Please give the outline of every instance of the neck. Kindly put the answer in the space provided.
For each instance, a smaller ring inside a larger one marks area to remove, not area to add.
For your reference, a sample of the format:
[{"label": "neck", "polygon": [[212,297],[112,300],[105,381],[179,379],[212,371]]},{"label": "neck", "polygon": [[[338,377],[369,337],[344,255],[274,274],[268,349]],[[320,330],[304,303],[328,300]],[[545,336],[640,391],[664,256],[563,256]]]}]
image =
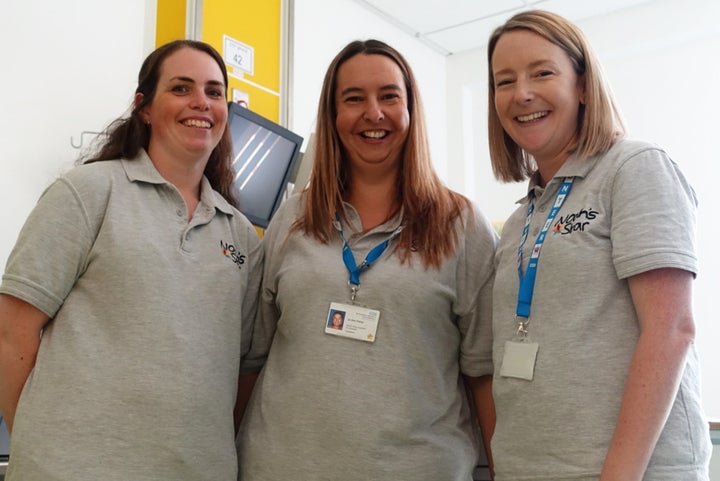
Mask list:
[{"label": "neck", "polygon": [[162,153],[149,151],[148,154],[155,167],[163,178],[177,188],[184,200],[187,208],[188,219],[190,219],[200,201],[200,195],[201,181],[207,161],[207,159],[189,159],[186,161],[179,161],[176,159],[171,159]]},{"label": "neck", "polygon": [[545,187],[550,180],[552,179],[568,158],[568,153],[552,159],[542,160],[536,159],[536,163],[538,167],[538,171],[540,184],[541,187]]},{"label": "neck", "polygon": [[397,197],[396,174],[379,178],[370,178],[355,176],[351,179],[349,192],[346,199],[357,211],[362,222],[363,231],[367,231],[387,221],[399,208],[399,201]]},{"label": "neck", "polygon": [[540,178],[541,186],[544,187],[551,180],[577,147],[578,142],[576,136],[572,136],[565,144],[566,145],[555,154],[549,153],[545,156],[539,155],[533,157],[538,167],[538,173]]}]

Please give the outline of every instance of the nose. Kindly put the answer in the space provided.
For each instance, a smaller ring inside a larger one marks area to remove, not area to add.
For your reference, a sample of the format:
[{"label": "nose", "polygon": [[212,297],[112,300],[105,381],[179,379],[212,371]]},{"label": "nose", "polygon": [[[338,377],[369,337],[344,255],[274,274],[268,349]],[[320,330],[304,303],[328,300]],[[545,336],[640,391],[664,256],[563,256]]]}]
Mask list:
[{"label": "nose", "polygon": [[527,80],[523,79],[518,79],[515,84],[514,98],[517,103],[526,103],[530,101],[534,98],[534,90],[531,83]]},{"label": "nose", "polygon": [[370,99],[367,103],[363,115],[364,119],[370,122],[378,122],[384,119],[384,113],[382,108],[378,101],[374,99]]},{"label": "nose", "polygon": [[208,110],[210,107],[210,103],[208,98],[204,91],[197,91],[192,95],[191,102],[191,108],[202,110]]}]

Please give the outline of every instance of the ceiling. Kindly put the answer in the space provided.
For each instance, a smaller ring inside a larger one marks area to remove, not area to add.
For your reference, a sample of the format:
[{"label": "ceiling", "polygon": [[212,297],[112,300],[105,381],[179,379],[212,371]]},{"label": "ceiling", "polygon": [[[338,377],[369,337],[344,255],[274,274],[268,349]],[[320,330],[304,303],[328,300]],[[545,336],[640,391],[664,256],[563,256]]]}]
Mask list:
[{"label": "ceiling", "polygon": [[653,0],[604,0],[598,1],[576,0],[354,0],[359,4],[374,12],[389,22],[402,29],[442,54],[448,55],[485,46],[488,38],[494,28],[501,24],[517,11],[538,8],[553,11],[573,21],[604,14],[617,10],[648,2]]}]

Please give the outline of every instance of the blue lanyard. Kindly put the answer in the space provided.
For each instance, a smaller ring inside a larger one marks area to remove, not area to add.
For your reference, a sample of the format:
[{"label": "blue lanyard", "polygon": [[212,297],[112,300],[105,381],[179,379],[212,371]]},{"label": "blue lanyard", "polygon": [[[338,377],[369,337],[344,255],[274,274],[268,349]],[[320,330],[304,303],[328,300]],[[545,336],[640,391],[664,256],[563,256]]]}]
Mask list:
[{"label": "blue lanyard", "polygon": [[[517,255],[518,273],[520,279],[518,297],[516,312],[517,317],[526,319],[530,317],[530,310],[533,294],[538,263],[541,251],[546,235],[556,216],[570,192],[574,178],[572,177],[566,177],[563,182],[558,193],[544,225],[535,242],[525,274],[523,275],[522,270],[523,248],[528,236],[531,221],[534,211],[534,197],[530,202],[526,219],[525,225],[523,229]],[[521,330],[525,327],[521,324]]]},{"label": "blue lanyard", "polygon": [[342,256],[345,265],[349,273],[349,278],[348,283],[351,287],[352,299],[354,302],[360,281],[360,275],[374,263],[383,253],[393,239],[399,235],[403,228],[401,224],[387,239],[374,247],[366,256],[362,263],[358,267],[353,253],[343,233],[339,218],[336,218],[334,224],[343,242]]}]

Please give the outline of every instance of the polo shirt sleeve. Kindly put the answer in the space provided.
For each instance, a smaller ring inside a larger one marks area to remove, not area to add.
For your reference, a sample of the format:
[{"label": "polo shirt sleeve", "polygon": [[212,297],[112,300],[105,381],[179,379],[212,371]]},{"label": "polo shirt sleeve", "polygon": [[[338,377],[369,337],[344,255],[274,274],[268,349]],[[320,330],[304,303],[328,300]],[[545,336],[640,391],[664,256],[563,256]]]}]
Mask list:
[{"label": "polo shirt sleeve", "polygon": [[60,178],[48,187],[27,219],[8,259],[0,288],[0,292],[22,299],[40,310],[52,318],[56,313],[86,267],[88,255],[95,239],[89,228],[88,216],[81,201],[81,196],[66,178]]},{"label": "polo shirt sleeve", "polygon": [[489,221],[477,208],[473,208],[473,215],[466,216],[464,232],[460,233],[459,240],[461,249],[457,269],[457,300],[455,311],[458,318],[458,327],[461,333],[460,356],[460,368],[462,373],[469,376],[480,376],[493,374],[492,349],[492,290],[494,278],[494,257],[498,236]]},{"label": "polo shirt sleeve", "polygon": [[264,252],[264,265],[256,315],[252,337],[251,346],[243,364],[243,373],[258,372],[264,364],[267,358],[277,326],[280,314],[276,304],[278,277],[278,271],[283,261],[284,256],[282,251],[286,241],[290,226],[295,220],[297,201],[296,197],[291,197],[281,205],[264,234],[262,241],[262,245]]},{"label": "polo shirt sleeve", "polygon": [[613,260],[618,277],[621,279],[659,268],[677,268],[697,274],[697,260],[695,248],[695,233],[697,200],[694,191],[678,167],[665,152],[657,148],[646,146],[633,152],[619,164],[612,186],[611,242]]},{"label": "polo shirt sleeve", "polygon": [[242,317],[241,356],[242,360],[241,367],[241,373],[245,374],[257,372],[260,368],[252,363],[246,364],[246,360],[251,349],[254,326],[258,311],[259,295],[263,273],[264,255],[263,248],[255,230],[248,222],[245,231],[245,236],[248,253],[247,279],[245,292],[243,292],[242,313]]}]

